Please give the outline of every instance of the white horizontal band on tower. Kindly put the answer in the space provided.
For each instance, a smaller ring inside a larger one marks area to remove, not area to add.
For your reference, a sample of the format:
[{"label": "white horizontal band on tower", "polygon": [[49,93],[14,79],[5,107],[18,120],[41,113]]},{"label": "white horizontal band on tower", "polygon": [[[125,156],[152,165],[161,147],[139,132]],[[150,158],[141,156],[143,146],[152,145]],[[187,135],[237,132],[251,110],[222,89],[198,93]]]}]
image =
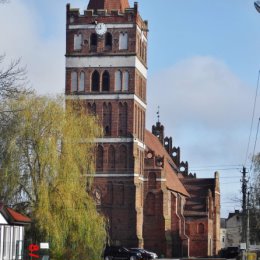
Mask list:
[{"label": "white horizontal band on tower", "polygon": [[86,94],[84,95],[66,95],[66,100],[91,100],[89,101],[98,100],[119,100],[117,101],[124,100],[132,100],[134,99],[139,105],[145,109],[146,109],[147,105],[137,96],[134,94]]},{"label": "white horizontal band on tower", "polygon": [[100,68],[98,67],[104,68],[108,67],[117,68],[137,68],[142,75],[147,79],[147,69],[137,57],[138,56],[91,56],[89,57],[67,57],[66,60],[66,68]]}]

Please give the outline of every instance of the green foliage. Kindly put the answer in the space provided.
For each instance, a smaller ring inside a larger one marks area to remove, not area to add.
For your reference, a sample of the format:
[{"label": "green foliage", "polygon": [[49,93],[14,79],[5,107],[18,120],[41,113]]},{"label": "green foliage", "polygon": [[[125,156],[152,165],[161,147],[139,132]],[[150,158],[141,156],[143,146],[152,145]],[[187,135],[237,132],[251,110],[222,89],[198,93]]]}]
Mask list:
[{"label": "green foliage", "polygon": [[23,209],[31,215],[33,222],[31,235],[38,241],[50,241],[52,258],[57,259],[93,260],[100,259],[106,236],[105,222],[102,216],[97,213],[94,201],[86,191],[86,184],[91,185],[91,176],[94,171],[94,163],[93,154],[95,138],[101,135],[101,131],[94,117],[87,116],[82,107],[78,104],[76,113],[68,104],[65,112],[62,99],[52,99],[45,97],[38,97],[34,95],[27,95],[15,100],[10,100],[6,105],[12,113],[12,118],[7,125],[0,127],[0,136],[1,152],[0,160],[5,173],[0,175],[8,177],[3,181],[9,190],[5,195],[12,194],[11,201],[17,205],[22,205]]}]

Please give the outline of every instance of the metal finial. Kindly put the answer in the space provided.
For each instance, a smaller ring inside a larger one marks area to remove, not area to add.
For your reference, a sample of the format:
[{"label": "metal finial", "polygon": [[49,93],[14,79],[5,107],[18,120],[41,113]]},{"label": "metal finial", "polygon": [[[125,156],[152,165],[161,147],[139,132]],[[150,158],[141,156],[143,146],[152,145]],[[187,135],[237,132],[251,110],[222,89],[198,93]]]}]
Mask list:
[{"label": "metal finial", "polygon": [[156,114],[157,114],[158,122],[159,124],[160,120],[160,106],[158,106],[158,110]]}]

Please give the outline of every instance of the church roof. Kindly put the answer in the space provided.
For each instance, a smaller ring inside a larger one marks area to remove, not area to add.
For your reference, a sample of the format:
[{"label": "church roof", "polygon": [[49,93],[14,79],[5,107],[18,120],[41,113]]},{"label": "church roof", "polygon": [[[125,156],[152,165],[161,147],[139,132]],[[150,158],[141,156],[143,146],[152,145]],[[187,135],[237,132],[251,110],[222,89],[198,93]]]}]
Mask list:
[{"label": "church roof", "polygon": [[180,179],[182,183],[189,193],[190,194],[190,198],[186,201],[185,208],[185,215],[190,213],[193,212],[193,214],[199,215],[199,213],[206,212],[207,210],[207,199],[209,190],[211,190],[213,196],[214,196],[215,184],[215,179],[213,178],[184,178]]},{"label": "church roof", "polygon": [[128,0],[90,0],[88,5],[88,9],[91,9],[95,10],[100,9],[104,9],[109,11],[114,10],[119,10],[122,12],[124,12],[126,8],[129,8],[129,4]]},{"label": "church roof", "polygon": [[156,136],[153,135],[150,131],[146,130],[145,133],[145,145],[150,149],[155,152],[156,155],[164,156],[165,158],[165,162],[164,166],[166,173],[166,184],[168,189],[175,191],[189,197],[189,194],[183,185],[180,181],[177,175],[172,168],[170,164],[174,165],[174,163],[171,158],[170,156],[165,149]]}]

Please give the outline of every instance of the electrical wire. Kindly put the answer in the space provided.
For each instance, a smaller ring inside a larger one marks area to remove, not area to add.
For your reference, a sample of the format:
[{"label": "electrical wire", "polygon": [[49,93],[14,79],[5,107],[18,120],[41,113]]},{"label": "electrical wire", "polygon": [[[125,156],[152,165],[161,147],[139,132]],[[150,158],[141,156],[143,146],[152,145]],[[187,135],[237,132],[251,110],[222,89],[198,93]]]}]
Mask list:
[{"label": "electrical wire", "polygon": [[[255,139],[253,153],[253,157],[255,154],[255,152],[257,141],[259,129],[260,119],[259,117],[257,128],[256,135]],[[253,160],[251,160],[250,170],[250,174],[252,169],[253,164]]]},{"label": "electrical wire", "polygon": [[259,69],[258,75],[257,84],[255,96],[254,101],[253,110],[251,122],[250,131],[248,143],[246,153],[244,165],[246,165],[248,157],[249,148],[251,140],[252,131],[253,127],[253,123],[255,115],[256,104],[258,91],[259,85],[260,70]]}]

